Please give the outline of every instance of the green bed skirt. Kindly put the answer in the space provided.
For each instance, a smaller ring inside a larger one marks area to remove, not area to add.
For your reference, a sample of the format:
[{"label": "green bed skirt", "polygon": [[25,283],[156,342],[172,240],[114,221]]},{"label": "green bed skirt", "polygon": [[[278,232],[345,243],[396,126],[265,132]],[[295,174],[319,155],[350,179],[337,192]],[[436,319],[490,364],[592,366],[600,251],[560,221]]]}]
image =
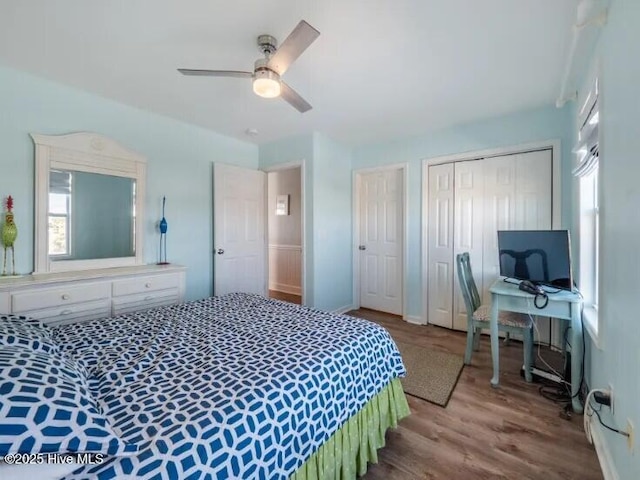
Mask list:
[{"label": "green bed skirt", "polygon": [[389,383],[383,390],[374,397],[358,412],[354,415],[333,435],[291,476],[289,480],[339,480],[354,479],[365,474],[368,462],[377,463],[378,459],[377,450],[385,446],[385,433],[388,428],[397,426],[399,420],[409,415],[410,411],[400,380],[396,378]]}]

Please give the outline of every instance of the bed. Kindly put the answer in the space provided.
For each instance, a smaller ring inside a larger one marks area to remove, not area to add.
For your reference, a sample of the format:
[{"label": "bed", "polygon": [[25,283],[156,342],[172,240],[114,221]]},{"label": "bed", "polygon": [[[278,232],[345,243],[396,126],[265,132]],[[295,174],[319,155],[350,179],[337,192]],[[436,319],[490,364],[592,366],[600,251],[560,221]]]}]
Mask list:
[{"label": "bed", "polygon": [[[0,426],[0,455],[27,449],[45,451],[95,451],[105,456],[100,463],[74,466],[74,471],[63,477],[68,480],[124,478],[211,479],[239,478],[274,479],[354,478],[364,473],[368,461],[377,461],[376,450],[384,445],[384,432],[410,413],[399,380],[406,373],[399,353],[387,330],[366,320],[323,312],[246,293],[229,295],[78,324],[50,328],[34,325],[14,327],[0,344]],[[42,365],[47,354],[56,356],[56,382],[66,381],[61,396],[80,395],[70,402],[86,410],[49,420],[40,413],[40,425],[33,402],[51,403],[51,399],[25,398],[20,389],[46,397],[46,380],[40,391],[32,386],[33,378],[54,378]],[[52,423],[63,429],[77,417],[85,421],[69,442],[49,438]],[[36,355],[34,375],[12,368],[17,359],[24,364]],[[21,414],[36,424],[26,432],[16,431]]]}]

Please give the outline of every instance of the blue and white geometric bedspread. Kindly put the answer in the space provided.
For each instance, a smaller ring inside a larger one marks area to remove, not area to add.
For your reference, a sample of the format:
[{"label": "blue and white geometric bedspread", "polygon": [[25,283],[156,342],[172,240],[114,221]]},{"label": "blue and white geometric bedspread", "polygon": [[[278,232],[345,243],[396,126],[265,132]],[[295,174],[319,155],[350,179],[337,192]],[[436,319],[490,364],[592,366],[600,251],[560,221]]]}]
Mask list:
[{"label": "blue and white geometric bedspread", "polygon": [[398,349],[385,329],[365,320],[328,313],[247,294],[231,294],[175,306],[160,308],[98,321],[57,327],[54,336],[61,348],[87,369],[91,377],[90,385],[114,431],[126,441],[138,444],[141,450],[135,456],[110,458],[100,466],[85,466],[67,478],[226,479],[286,479],[308,459],[312,453],[391,380],[406,373]]}]

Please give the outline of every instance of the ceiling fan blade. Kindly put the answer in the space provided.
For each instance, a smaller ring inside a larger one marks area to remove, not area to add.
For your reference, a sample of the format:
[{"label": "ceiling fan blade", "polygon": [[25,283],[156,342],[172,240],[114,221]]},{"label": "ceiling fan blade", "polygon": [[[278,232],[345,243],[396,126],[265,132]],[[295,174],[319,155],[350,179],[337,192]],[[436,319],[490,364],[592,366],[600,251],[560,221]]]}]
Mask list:
[{"label": "ceiling fan blade", "polygon": [[191,69],[183,69],[181,68],[177,70],[184,75],[191,76],[202,76],[225,77],[250,78],[253,76],[253,72],[237,71],[215,70]]},{"label": "ceiling fan blade", "polygon": [[273,70],[282,75],[289,67],[316,39],[321,33],[302,19],[299,23],[289,35],[282,43],[268,62],[268,67]]},{"label": "ceiling fan blade", "polygon": [[281,98],[286,101],[300,112],[304,113],[313,107],[305,100],[295,91],[289,86],[285,82],[281,82]]}]

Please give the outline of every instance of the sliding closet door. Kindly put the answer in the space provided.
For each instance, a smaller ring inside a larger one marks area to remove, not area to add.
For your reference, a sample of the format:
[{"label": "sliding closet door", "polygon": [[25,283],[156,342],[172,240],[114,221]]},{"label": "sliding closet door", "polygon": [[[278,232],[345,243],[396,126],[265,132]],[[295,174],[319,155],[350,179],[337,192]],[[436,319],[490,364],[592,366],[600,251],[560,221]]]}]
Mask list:
[{"label": "sliding closet door", "polygon": [[515,218],[516,168],[515,155],[489,158],[484,160],[485,168],[485,183],[486,187],[485,198],[485,226],[483,248],[483,283],[487,288],[479,291],[484,304],[490,303],[491,297],[488,289],[499,275],[497,230],[514,230]]},{"label": "sliding closet door", "polygon": [[[484,160],[475,160],[454,163],[454,170],[455,185],[454,194],[454,210],[453,214],[454,230],[454,271],[456,266],[455,259],[457,254],[464,252],[469,252],[473,275],[479,292],[483,292],[483,250],[484,224],[483,219],[485,186],[483,169],[484,165]],[[459,284],[457,272],[454,276],[454,305],[453,328],[457,330],[467,330],[467,319],[466,308]]]},{"label": "sliding closet door", "polygon": [[[475,281],[483,302],[489,304],[491,299],[489,289],[499,274],[497,230],[550,229],[552,225],[552,150],[544,150],[433,166],[429,167],[427,220],[428,287],[427,298],[428,323],[466,331],[466,309],[460,292],[455,265],[455,256],[462,252],[469,252]],[[547,330],[546,323],[540,322],[541,331]]]},{"label": "sliding closet door", "polygon": [[453,278],[455,274],[453,230],[454,178],[454,164],[443,164],[429,167],[428,172],[428,233],[428,323],[448,328],[453,328]]},{"label": "sliding closet door", "polygon": [[551,149],[533,152],[484,159],[485,195],[483,254],[483,288],[479,290],[484,303],[490,303],[490,294],[488,289],[499,275],[497,230],[527,230],[548,229],[552,228],[552,156]]}]

